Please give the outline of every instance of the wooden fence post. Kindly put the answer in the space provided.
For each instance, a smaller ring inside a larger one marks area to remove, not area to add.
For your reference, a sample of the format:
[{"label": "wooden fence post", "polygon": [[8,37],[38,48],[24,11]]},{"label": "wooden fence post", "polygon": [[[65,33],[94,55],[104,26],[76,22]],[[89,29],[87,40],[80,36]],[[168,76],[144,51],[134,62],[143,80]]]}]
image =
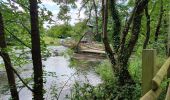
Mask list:
[{"label": "wooden fence post", "polygon": [[152,87],[151,88],[152,80],[152,79],[156,73],[157,70],[155,65],[156,63],[156,50],[152,49],[144,49],[142,53],[142,96],[149,91]]},{"label": "wooden fence post", "polygon": [[[168,44],[167,45],[168,57],[170,57],[170,26],[169,24],[168,34]],[[170,100],[170,82],[168,82],[169,84],[169,86],[167,86],[167,92],[165,100]],[[170,66],[167,71],[167,78],[170,78]],[[169,13],[169,22],[170,24],[170,11]],[[170,8],[170,5],[169,6]]]}]

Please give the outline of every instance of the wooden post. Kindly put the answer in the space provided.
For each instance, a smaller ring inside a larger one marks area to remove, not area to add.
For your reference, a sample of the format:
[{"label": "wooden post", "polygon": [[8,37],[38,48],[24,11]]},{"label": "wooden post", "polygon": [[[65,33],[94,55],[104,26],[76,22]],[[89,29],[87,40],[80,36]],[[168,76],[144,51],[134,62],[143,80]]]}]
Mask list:
[{"label": "wooden post", "polygon": [[165,100],[170,100],[170,84],[169,84],[166,96]]},{"label": "wooden post", "polygon": [[[168,38],[167,51],[168,52],[167,56],[170,57],[170,25],[169,25],[168,34]],[[170,68],[169,66],[167,73],[167,78],[170,78]],[[169,13],[169,22],[170,24],[170,11]]]},{"label": "wooden post", "polygon": [[144,49],[142,53],[142,96],[150,90],[152,86],[151,87],[152,81],[153,76],[156,74],[155,62],[156,64],[156,50],[152,49]]}]

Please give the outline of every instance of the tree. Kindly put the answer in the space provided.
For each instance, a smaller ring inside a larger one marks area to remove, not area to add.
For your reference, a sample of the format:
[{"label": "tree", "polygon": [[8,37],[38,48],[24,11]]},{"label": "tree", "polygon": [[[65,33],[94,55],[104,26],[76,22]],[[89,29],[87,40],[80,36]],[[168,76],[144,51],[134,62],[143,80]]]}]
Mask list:
[{"label": "tree", "polygon": [[146,21],[147,19],[146,28],[147,28],[146,31],[147,29],[146,33],[146,37],[143,45],[143,49],[146,49],[147,45],[149,41],[150,35],[150,16],[148,12],[148,4],[145,9]]},{"label": "tree", "polygon": [[155,42],[157,42],[159,33],[160,31],[162,20],[164,11],[163,4],[163,0],[160,0],[160,12],[158,22],[156,27],[155,36]]},{"label": "tree", "polygon": [[16,85],[15,82],[15,78],[14,73],[12,69],[12,67],[11,60],[7,51],[6,50],[7,45],[6,43],[5,36],[4,25],[3,21],[3,17],[0,11],[0,50],[1,48],[0,52],[0,56],[2,57],[5,64],[5,68],[7,73],[8,81],[8,85],[9,83],[11,95],[13,100],[19,100],[19,98]]},{"label": "tree", "polygon": [[[144,9],[148,3],[150,1],[146,0],[136,0],[135,6],[132,12],[132,14],[129,18],[121,34],[120,34],[119,33],[120,29],[120,25],[121,25],[119,21],[117,21],[118,15],[118,10],[116,10],[115,4],[113,0],[109,0],[110,1],[112,10],[114,25],[115,29],[113,33],[115,33],[112,38],[114,41],[114,45],[115,44],[117,45],[112,47],[114,47],[114,51],[110,46],[110,43],[109,43],[107,31],[108,17],[108,0],[103,0],[102,0],[103,12],[103,41],[105,48],[107,54],[112,64],[113,73],[115,73],[115,75],[118,79],[118,87],[123,88],[127,88],[129,96],[129,99],[132,99],[132,94],[134,87],[135,82],[134,81],[131,76],[128,70],[128,62],[130,57],[137,42],[140,31],[141,26],[141,22]],[[131,30],[132,30],[131,34],[130,39],[128,39],[126,38],[130,29],[131,23],[132,25]],[[126,98],[122,96],[118,96],[119,99],[124,99]],[[122,94],[124,90],[118,88],[118,89],[121,93]],[[120,38],[120,35],[121,35],[122,38],[120,40],[116,38],[119,38]],[[115,38],[118,40],[114,40]]]},{"label": "tree", "polygon": [[39,28],[38,13],[38,5],[37,0],[29,0],[30,5],[30,9],[31,23],[31,35],[32,51],[31,49],[32,57],[33,64],[34,76],[34,90],[33,88],[34,94],[34,100],[43,100],[43,73],[42,66],[41,55],[40,40]]}]

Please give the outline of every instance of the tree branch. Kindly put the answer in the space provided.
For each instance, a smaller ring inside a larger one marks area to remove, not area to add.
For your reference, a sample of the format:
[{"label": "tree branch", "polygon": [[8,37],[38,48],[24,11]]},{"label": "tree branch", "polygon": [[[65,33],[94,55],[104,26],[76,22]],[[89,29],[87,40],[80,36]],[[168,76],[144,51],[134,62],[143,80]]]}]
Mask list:
[{"label": "tree branch", "polygon": [[[14,69],[11,65],[11,68],[13,71],[24,85],[32,92],[33,92],[33,89],[32,89],[28,86],[26,82],[24,82],[24,81],[15,69],[15,67]],[[3,53],[0,51],[0,55],[7,63],[8,61],[5,57]]]},{"label": "tree branch", "polygon": [[[126,48],[127,48],[126,55],[125,63],[127,63],[129,58],[130,58],[130,57],[135,45],[137,42],[140,31],[141,25],[141,21],[143,14],[143,12],[145,8],[149,1],[150,0],[141,0],[141,2],[139,3],[137,2],[138,7],[137,7],[134,18],[133,22],[132,31],[131,37]],[[124,53],[122,53],[124,54],[126,54]]]},{"label": "tree branch", "polygon": [[80,13],[81,11],[84,7],[89,1],[90,0],[87,0],[80,8],[78,12],[78,17],[80,17]]},{"label": "tree branch", "polygon": [[95,12],[96,22],[96,34],[99,34],[98,23],[98,13],[97,6],[95,0],[93,0],[93,4]]},{"label": "tree branch", "polygon": [[116,1],[114,0],[110,0],[110,6],[111,10],[112,18],[114,22],[113,29],[113,35],[112,35],[114,51],[117,52],[120,44],[120,38],[121,26],[121,22],[119,17],[119,13],[117,9],[116,8]]},{"label": "tree branch", "polygon": [[146,31],[147,29],[146,33],[146,37],[143,45],[143,49],[146,49],[147,45],[149,41],[150,35],[150,16],[148,12],[148,4],[145,9],[146,21],[147,19],[146,28],[147,28]]},{"label": "tree branch", "polygon": [[157,42],[160,30],[162,21],[163,13],[164,13],[163,6],[163,0],[160,0],[161,4],[160,2],[160,12],[158,21],[155,33],[155,42]]},{"label": "tree branch", "polygon": [[19,42],[25,46],[31,49],[31,47],[26,44],[21,40],[17,37],[11,32],[6,28],[4,29],[11,35]]},{"label": "tree branch", "polygon": [[89,11],[90,13],[88,18],[86,22],[87,25],[88,22],[91,18],[91,13],[93,6],[91,6]]},{"label": "tree branch", "polygon": [[138,1],[135,6],[132,12],[132,14],[128,20],[127,25],[126,23],[124,30],[123,28],[121,43],[119,50],[120,49],[119,53],[122,54],[123,54],[124,50],[125,52],[127,48],[125,48],[126,37],[129,31],[130,27],[131,24],[133,20],[136,13],[142,12],[144,8],[148,2],[148,0],[138,0]]},{"label": "tree branch", "polygon": [[103,21],[103,41],[105,48],[105,50],[113,66],[116,64],[115,57],[114,59],[114,54],[110,46],[107,34],[107,30],[108,16],[108,0],[102,0],[102,5],[103,11],[102,15]]}]

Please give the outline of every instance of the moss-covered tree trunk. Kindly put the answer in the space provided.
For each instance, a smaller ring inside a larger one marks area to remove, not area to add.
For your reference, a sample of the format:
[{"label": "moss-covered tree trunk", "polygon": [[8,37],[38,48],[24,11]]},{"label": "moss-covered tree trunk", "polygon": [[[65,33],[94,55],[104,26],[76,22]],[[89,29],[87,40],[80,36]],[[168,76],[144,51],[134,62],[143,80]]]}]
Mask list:
[{"label": "moss-covered tree trunk", "polygon": [[[118,14],[118,10],[116,8],[116,3],[114,0],[110,0],[111,4],[110,5],[112,16],[114,23],[113,29],[114,29],[113,35],[112,40],[113,38],[113,44],[114,50],[110,47],[110,43],[109,43],[107,31],[108,17],[108,0],[102,0],[103,12],[103,41],[105,48],[105,50],[112,64],[113,73],[114,73],[117,78],[118,82],[117,83],[117,88],[118,92],[117,97],[118,100],[122,100],[127,99],[127,97],[124,97],[128,95],[128,99],[132,99],[133,97],[133,95],[135,83],[128,70],[128,62],[130,57],[137,42],[140,31],[141,25],[141,21],[144,9],[148,3],[148,0],[137,0],[134,8],[130,17],[121,34],[120,33],[121,22],[120,22]],[[131,35],[129,39],[126,39],[128,33],[130,29],[131,26]],[[121,36],[121,40],[120,38]]]}]

